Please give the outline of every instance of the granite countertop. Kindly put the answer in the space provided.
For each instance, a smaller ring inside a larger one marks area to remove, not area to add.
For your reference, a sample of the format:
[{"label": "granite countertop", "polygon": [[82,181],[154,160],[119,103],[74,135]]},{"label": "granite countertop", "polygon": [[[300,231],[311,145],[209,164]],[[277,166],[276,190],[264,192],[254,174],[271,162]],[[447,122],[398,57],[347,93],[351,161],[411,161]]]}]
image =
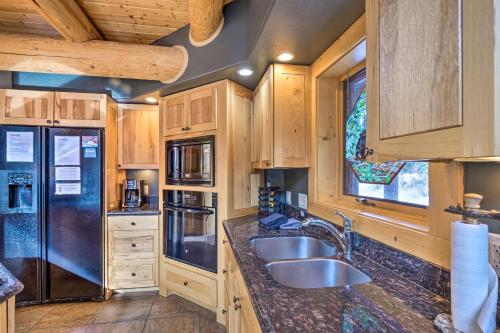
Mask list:
[{"label": "granite countertop", "polygon": [[153,205],[147,204],[141,206],[137,208],[130,208],[120,207],[107,212],[108,217],[109,216],[122,215],[160,215],[160,211],[157,205]]},{"label": "granite countertop", "polygon": [[22,291],[24,287],[22,283],[13,276],[7,268],[0,263],[0,303],[4,302],[8,299]]},{"label": "granite countertop", "polygon": [[224,227],[247,286],[252,303],[263,332],[434,332],[433,320],[438,313],[450,313],[450,305],[447,300],[399,276],[373,261],[357,253],[354,253],[352,264],[372,278],[372,282],[348,287],[341,287],[310,289],[297,289],[284,286],[273,280],[265,268],[265,263],[248,244],[251,238],[272,236],[277,237],[306,235],[313,238],[322,239],[337,247],[339,254],[342,250],[336,240],[324,230],[317,227],[310,227],[299,230],[277,230],[269,231],[259,225],[258,216],[252,215],[223,222]]}]

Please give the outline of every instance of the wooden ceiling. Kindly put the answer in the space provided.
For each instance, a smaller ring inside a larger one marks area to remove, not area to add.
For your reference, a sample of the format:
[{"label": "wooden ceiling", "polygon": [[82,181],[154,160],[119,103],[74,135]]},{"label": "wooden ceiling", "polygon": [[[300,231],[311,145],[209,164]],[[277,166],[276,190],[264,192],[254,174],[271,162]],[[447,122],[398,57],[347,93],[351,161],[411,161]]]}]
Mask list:
[{"label": "wooden ceiling", "polygon": [[[189,23],[189,0],[76,0],[90,20],[99,31],[105,40],[132,43],[148,44],[175,31]],[[32,0],[0,0],[0,32],[5,32],[56,37],[60,37],[59,33],[53,28],[48,23],[38,12]]]}]

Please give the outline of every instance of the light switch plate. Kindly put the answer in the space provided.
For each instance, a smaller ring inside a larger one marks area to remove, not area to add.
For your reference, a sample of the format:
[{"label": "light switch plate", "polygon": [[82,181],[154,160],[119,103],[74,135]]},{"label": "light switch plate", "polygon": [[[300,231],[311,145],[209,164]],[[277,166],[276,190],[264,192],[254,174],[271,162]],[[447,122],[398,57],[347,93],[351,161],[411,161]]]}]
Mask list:
[{"label": "light switch plate", "polygon": [[489,233],[489,261],[490,263],[497,273],[497,276],[500,276],[500,234]]},{"label": "light switch plate", "polygon": [[290,191],[286,191],[286,204],[290,205],[292,204],[291,193]]},{"label": "light switch plate", "polygon": [[307,194],[299,193],[298,196],[298,204],[300,208],[308,210],[307,209]]}]

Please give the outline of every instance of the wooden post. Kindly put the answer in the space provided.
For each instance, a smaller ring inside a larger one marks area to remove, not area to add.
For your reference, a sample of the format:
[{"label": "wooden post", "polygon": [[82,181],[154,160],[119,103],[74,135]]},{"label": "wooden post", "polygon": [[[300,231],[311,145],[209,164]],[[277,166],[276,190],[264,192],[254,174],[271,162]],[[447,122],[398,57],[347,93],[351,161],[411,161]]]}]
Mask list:
[{"label": "wooden post", "polygon": [[216,38],[222,29],[224,21],[222,10],[224,4],[223,0],[190,0],[189,6],[190,16],[190,31],[189,36],[191,44],[197,47],[207,45]]}]

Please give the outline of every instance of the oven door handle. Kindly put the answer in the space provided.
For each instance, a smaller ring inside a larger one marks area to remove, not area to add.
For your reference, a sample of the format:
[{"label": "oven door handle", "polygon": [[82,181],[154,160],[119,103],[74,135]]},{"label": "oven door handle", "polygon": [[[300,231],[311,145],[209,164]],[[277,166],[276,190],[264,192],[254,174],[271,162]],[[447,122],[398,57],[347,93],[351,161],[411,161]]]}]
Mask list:
[{"label": "oven door handle", "polygon": [[164,208],[167,210],[173,211],[175,212],[188,213],[195,214],[210,215],[214,214],[214,211],[206,209],[207,210],[203,209],[188,208],[172,207],[169,206]]}]

